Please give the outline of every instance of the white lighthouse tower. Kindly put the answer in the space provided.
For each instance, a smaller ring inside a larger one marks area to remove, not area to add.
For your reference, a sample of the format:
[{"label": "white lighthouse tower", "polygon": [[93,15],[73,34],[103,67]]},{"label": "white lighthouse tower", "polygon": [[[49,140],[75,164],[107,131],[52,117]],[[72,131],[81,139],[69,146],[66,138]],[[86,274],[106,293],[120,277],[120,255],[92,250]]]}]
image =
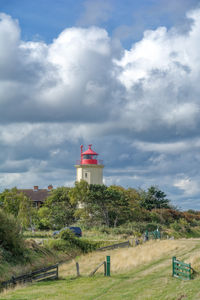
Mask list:
[{"label": "white lighthouse tower", "polygon": [[103,162],[97,159],[98,153],[94,152],[91,148],[92,145],[87,146],[90,147],[84,153],[83,150],[83,145],[81,145],[81,159],[77,163],[75,166],[77,170],[77,174],[76,181],[80,182],[80,180],[84,180],[88,182],[88,184],[103,184],[103,169],[104,167]]}]

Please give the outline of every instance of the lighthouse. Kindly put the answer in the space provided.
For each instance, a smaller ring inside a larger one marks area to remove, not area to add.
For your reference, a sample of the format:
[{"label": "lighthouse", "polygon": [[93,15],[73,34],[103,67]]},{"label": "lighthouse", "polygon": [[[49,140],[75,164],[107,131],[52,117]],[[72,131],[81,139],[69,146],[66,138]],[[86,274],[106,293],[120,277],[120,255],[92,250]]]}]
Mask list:
[{"label": "lighthouse", "polygon": [[90,144],[85,152],[83,152],[83,145],[81,145],[81,158],[77,163],[75,166],[77,170],[77,174],[76,181],[81,182],[79,181],[84,180],[88,182],[88,184],[103,184],[103,170],[104,166],[101,160],[98,160],[97,158],[99,154],[94,151],[91,149],[92,145]]}]

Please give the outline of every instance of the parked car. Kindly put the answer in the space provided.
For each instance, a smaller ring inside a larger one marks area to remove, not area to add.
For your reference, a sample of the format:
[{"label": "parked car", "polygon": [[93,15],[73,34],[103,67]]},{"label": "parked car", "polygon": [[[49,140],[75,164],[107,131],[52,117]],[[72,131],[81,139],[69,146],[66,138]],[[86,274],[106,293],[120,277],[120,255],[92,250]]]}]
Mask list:
[{"label": "parked car", "polygon": [[75,235],[77,237],[81,237],[82,235],[82,231],[80,227],[65,227],[60,230],[54,231],[52,235],[54,236],[58,234],[62,231],[67,230],[65,229],[70,229]]}]

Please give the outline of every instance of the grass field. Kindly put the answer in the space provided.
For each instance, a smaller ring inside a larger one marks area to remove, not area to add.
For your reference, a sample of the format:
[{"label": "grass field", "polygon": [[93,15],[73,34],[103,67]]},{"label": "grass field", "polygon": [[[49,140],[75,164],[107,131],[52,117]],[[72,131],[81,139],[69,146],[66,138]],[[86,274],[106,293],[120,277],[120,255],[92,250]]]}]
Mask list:
[{"label": "grass field", "polygon": [[[96,252],[81,256],[75,260],[60,266],[59,271],[59,280],[50,282],[50,281],[37,283],[24,287],[18,287],[13,290],[3,292],[0,296],[1,300],[5,299],[20,300],[44,300],[48,299],[53,300],[93,300],[97,299],[105,300],[109,299],[152,300],[190,300],[200,300],[200,277],[198,273],[200,270],[200,240],[196,239],[183,239],[181,240],[174,240],[152,241],[140,246],[103,252]],[[172,278],[171,273],[172,272],[171,261],[172,256],[176,256],[177,258],[186,262],[190,262],[197,273],[192,281],[184,281],[176,278]],[[103,268],[96,274],[92,277],[87,276],[101,261],[105,260],[106,255],[111,255],[111,277],[103,277]],[[79,261],[81,277],[76,278],[75,262]]]}]

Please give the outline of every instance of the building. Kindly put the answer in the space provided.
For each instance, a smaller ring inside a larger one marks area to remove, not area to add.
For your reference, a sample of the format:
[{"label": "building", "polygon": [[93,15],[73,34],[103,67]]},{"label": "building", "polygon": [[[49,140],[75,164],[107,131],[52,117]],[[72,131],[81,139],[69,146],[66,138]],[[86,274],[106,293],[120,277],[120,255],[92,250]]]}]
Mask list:
[{"label": "building", "polygon": [[89,145],[87,150],[83,153],[83,145],[81,145],[81,159],[79,160],[75,166],[77,170],[77,172],[76,181],[81,182],[79,181],[83,180],[87,181],[90,184],[103,184],[103,170],[104,166],[102,161],[97,159],[98,155],[98,153],[97,153],[91,149],[92,145]]},{"label": "building", "polygon": [[24,194],[30,199],[32,200],[33,204],[33,206],[38,208],[44,203],[46,199],[50,194],[50,193],[54,186],[50,185],[49,184],[48,189],[39,189],[39,187],[35,185],[33,189],[19,189],[18,191],[23,193]]}]

